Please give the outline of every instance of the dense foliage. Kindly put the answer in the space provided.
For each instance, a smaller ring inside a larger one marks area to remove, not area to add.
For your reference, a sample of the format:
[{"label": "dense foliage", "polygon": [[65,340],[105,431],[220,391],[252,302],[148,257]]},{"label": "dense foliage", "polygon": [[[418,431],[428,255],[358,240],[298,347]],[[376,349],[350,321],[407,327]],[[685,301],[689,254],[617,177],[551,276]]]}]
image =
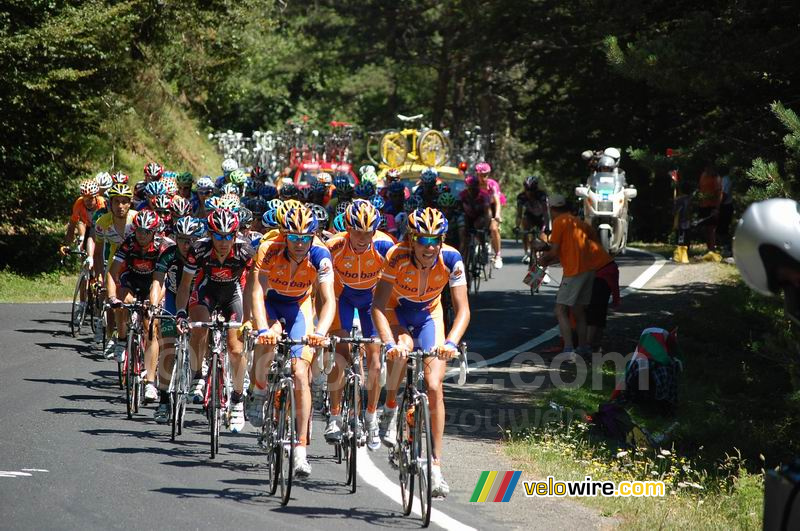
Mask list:
[{"label": "dense foliage", "polygon": [[[449,128],[454,134],[477,123],[497,138],[490,156],[507,180],[519,180],[527,171],[543,172],[550,187],[568,191],[586,172],[578,155],[583,149],[613,145],[626,149],[628,179],[641,189],[633,208],[640,237],[660,237],[667,231],[671,195],[666,171],[677,162],[686,177],[696,179],[700,167],[709,160],[735,173],[742,193],[754,184],[761,193],[790,195],[795,185],[796,142],[783,143],[784,126],[798,130],[790,109],[798,104],[798,11],[787,3],[722,0],[709,3],[608,1],[418,0],[392,4],[378,0],[258,1],[191,0],[182,3],[153,0],[10,0],[0,10],[0,127],[0,168],[7,190],[0,200],[1,220],[63,215],[66,197],[60,183],[99,168],[84,144],[118,108],[112,102],[136,88],[134,82],[143,71],[158,72],[164,86],[175,93],[209,129],[277,127],[304,114],[321,123],[331,119],[350,120],[366,131],[397,125],[394,114],[422,112],[433,126]],[[662,156],[669,146],[681,155],[673,161]],[[766,181],[779,173],[780,186]]]}]

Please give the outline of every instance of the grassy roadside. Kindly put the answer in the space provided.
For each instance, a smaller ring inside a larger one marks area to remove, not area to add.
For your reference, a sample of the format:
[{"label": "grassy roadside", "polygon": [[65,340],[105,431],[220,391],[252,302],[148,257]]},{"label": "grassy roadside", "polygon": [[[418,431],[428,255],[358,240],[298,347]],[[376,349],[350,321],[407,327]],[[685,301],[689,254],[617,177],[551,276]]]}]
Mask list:
[{"label": "grassy roadside", "polygon": [[[640,529],[689,527],[693,528],[750,529],[762,527],[763,469],[785,462],[800,451],[800,394],[797,390],[797,359],[792,360],[794,332],[783,317],[779,302],[755,295],[742,284],[734,268],[721,264],[699,264],[680,267],[697,269],[678,272],[689,281],[670,290],[658,286],[637,296],[653,300],[638,301],[651,311],[630,314],[612,325],[617,337],[611,338],[607,351],[629,352],[632,341],[646,325],[678,326],[685,367],[681,382],[679,411],[674,418],[664,418],[635,408],[628,411],[636,422],[652,433],[669,433],[664,449],[624,449],[586,436],[583,422],[535,427],[509,434],[506,450],[516,465],[540,477],[554,476],[559,479],[580,479],[589,474],[596,480],[664,479],[670,493],[666,498],[581,498],[582,502],[599,509],[604,514],[620,518],[624,528]],[[572,389],[550,388],[538,393],[531,407],[548,409],[550,403],[591,414],[608,399],[617,377],[613,365],[598,366],[603,384],[600,389],[591,389],[591,377],[586,385]]]},{"label": "grassy roadside", "polygon": [[26,276],[8,271],[0,271],[0,303],[43,302],[72,300],[77,278],[77,274],[52,273]]}]

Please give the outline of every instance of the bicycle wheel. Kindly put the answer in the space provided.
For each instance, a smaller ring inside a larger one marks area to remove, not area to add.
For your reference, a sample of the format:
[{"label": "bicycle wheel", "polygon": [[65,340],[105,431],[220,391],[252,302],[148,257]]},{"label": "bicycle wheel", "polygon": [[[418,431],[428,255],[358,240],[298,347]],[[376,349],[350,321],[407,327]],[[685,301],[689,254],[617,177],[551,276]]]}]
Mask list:
[{"label": "bicycle wheel", "polygon": [[381,136],[377,135],[369,134],[366,144],[366,153],[367,157],[372,164],[376,166],[380,166],[382,160],[381,155],[381,141],[380,143]]},{"label": "bicycle wheel", "polygon": [[380,141],[380,147],[381,161],[385,164],[392,168],[397,168],[403,165],[408,155],[408,148],[406,138],[400,131],[393,130],[384,134]]},{"label": "bicycle wheel", "polygon": [[269,494],[273,495],[277,492],[279,475],[276,471],[280,464],[280,458],[281,446],[277,440],[277,424],[275,420],[275,407],[274,409],[275,394],[270,391],[262,409],[263,420],[259,442],[267,454],[267,471],[270,482]]},{"label": "bicycle wheel", "polygon": [[443,133],[437,130],[428,130],[419,137],[418,144],[418,150],[419,160],[424,164],[431,167],[440,166],[444,165],[448,161],[450,154],[450,143]]},{"label": "bicycle wheel", "polygon": [[135,383],[134,366],[132,356],[134,339],[133,338],[133,334],[129,334],[126,348],[127,348],[124,364],[124,375],[126,395],[126,407],[128,419],[132,419],[134,410],[135,396]]},{"label": "bicycle wheel", "polygon": [[407,400],[407,396],[405,393],[398,410],[397,429],[397,443],[395,447],[395,452],[397,452],[397,463],[399,471],[399,481],[401,489],[401,493],[403,513],[406,516],[411,513],[413,503],[414,487],[414,473],[412,469],[413,464],[411,459],[412,445],[412,435],[406,419],[409,406]]},{"label": "bicycle wheel", "polygon": [[211,449],[210,453],[211,459],[215,458],[218,451],[219,425],[220,418],[219,417],[219,391],[218,356],[217,352],[213,352],[212,357],[212,362],[209,368],[210,382],[210,393],[207,405],[208,414],[210,425],[210,445]]},{"label": "bicycle wheel", "polygon": [[355,493],[357,486],[356,468],[357,458],[357,444],[360,437],[359,428],[359,423],[360,395],[358,379],[356,377],[349,388],[349,396],[347,396],[349,404],[348,426],[347,429],[348,436],[345,449],[347,472],[347,479],[346,484],[350,485],[351,493]]},{"label": "bicycle wheel", "polygon": [[123,390],[125,386],[124,381],[125,383],[125,369],[124,364],[120,363],[117,363],[118,373],[118,385],[120,390]]},{"label": "bicycle wheel", "polygon": [[75,337],[79,334],[85,315],[86,305],[83,305],[83,309],[79,311],[80,295],[82,288],[85,290],[88,283],[87,275],[83,271],[78,280],[74,293],[71,310],[70,323],[71,336]]},{"label": "bicycle wheel", "polygon": [[431,509],[431,482],[432,450],[429,413],[427,396],[421,394],[417,399],[415,407],[415,413],[414,457],[416,464],[414,468],[418,478],[418,496],[420,501],[422,517],[424,527],[429,526]]},{"label": "bicycle wheel", "polygon": [[293,459],[296,435],[295,434],[295,414],[294,391],[293,385],[289,385],[284,386],[281,401],[281,407],[279,420],[278,437],[280,456],[280,464],[278,471],[280,475],[279,479],[281,494],[281,502],[283,506],[289,503],[293,477]]},{"label": "bicycle wheel", "polygon": [[142,377],[143,367],[143,354],[141,351],[141,337],[139,334],[135,334],[133,340],[133,353],[132,357],[134,378],[134,386],[133,384],[134,398],[133,402],[134,408],[134,412],[138,414],[142,403],[144,381]]}]

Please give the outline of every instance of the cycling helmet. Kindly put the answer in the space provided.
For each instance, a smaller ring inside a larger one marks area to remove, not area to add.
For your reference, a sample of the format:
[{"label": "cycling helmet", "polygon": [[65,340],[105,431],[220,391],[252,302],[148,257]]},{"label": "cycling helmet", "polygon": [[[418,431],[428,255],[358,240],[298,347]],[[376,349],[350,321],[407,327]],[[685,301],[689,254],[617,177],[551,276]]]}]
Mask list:
[{"label": "cycling helmet", "polygon": [[618,165],[615,159],[607,155],[602,155],[604,156],[599,157],[597,164],[598,169],[608,168],[608,169],[612,170]]},{"label": "cycling helmet", "polygon": [[208,230],[211,232],[222,235],[234,233],[238,230],[239,224],[239,218],[236,213],[225,209],[219,209],[208,215],[207,220]]},{"label": "cycling helmet", "polygon": [[267,209],[267,204],[265,200],[258,198],[248,200],[245,206],[252,211],[254,218],[260,218],[264,213]]},{"label": "cycling helmet", "polygon": [[288,184],[284,184],[280,190],[280,197],[285,200],[288,199],[296,199],[301,196],[299,190],[294,184],[290,184],[286,183]]},{"label": "cycling helmet", "polygon": [[334,219],[333,223],[333,227],[336,232],[346,232],[345,219],[345,214],[340,212]]},{"label": "cycling helmet", "polygon": [[492,170],[491,166],[487,163],[485,162],[481,162],[475,165],[475,172],[479,174],[487,174],[491,172]]},{"label": "cycling helmet", "polygon": [[252,178],[253,177],[248,177],[244,185],[245,193],[249,195],[257,195],[261,184],[257,180]]},{"label": "cycling helmet", "polygon": [[190,216],[192,212],[192,207],[190,202],[186,199],[180,196],[174,196],[170,204],[170,209],[174,217],[178,218],[186,216]]},{"label": "cycling helmet", "polygon": [[133,229],[143,229],[153,231],[157,231],[161,224],[161,221],[157,213],[151,210],[142,210],[135,215],[132,222]]},{"label": "cycling helmet", "polygon": [[174,224],[175,235],[185,236],[198,237],[204,232],[203,224],[196,219],[189,216],[184,216],[177,219]]},{"label": "cycling helmet", "polygon": [[281,224],[281,228],[287,233],[312,234],[318,230],[318,222],[312,211],[304,206],[294,208],[290,208],[283,217]]},{"label": "cycling helmet", "polygon": [[165,169],[159,164],[155,162],[150,162],[144,166],[144,174],[146,178],[156,179],[160,179]]},{"label": "cycling helmet", "polygon": [[420,180],[422,185],[427,188],[431,187],[435,185],[438,178],[438,172],[431,168],[427,168],[422,172],[420,176]]},{"label": "cycling helmet", "polygon": [[210,211],[220,209],[220,197],[212,196],[205,200],[204,205],[205,209]]},{"label": "cycling helmet", "polygon": [[108,189],[113,185],[113,181],[110,174],[107,172],[100,172],[95,176],[95,180],[97,183],[100,189]]},{"label": "cycling helmet", "polygon": [[193,176],[191,172],[182,172],[177,175],[176,181],[179,186],[185,186],[193,184]]},{"label": "cycling helmet", "polygon": [[235,160],[228,158],[223,161],[221,168],[223,173],[226,174],[233,172],[239,168],[238,164]]},{"label": "cycling helmet", "polygon": [[304,186],[306,187],[301,187],[297,190],[299,190],[300,198],[304,203],[308,202],[311,194],[311,190],[310,186]]},{"label": "cycling helmet", "polygon": [[532,190],[538,188],[539,178],[536,176],[528,176],[524,182],[524,186],[525,190]]},{"label": "cycling helmet", "polygon": [[422,199],[418,196],[414,195],[407,200],[404,205],[404,210],[407,214],[419,209],[423,208],[423,203]]},{"label": "cycling helmet", "polygon": [[333,184],[336,189],[336,193],[338,197],[347,196],[352,193],[353,189],[352,185],[348,177],[344,176],[339,176],[334,179]]},{"label": "cycling helmet", "polygon": [[229,182],[233,184],[238,186],[244,184],[247,178],[243,170],[238,169],[229,173],[228,176]]},{"label": "cycling helmet", "polygon": [[238,196],[234,194],[225,194],[220,197],[219,202],[218,208],[233,211],[235,212],[239,210],[240,206],[240,200]]},{"label": "cycling helmet", "polygon": [[162,179],[165,178],[176,178],[177,176],[177,172],[173,171],[168,171],[164,170],[162,174]]},{"label": "cycling helmet", "polygon": [[158,211],[161,216],[163,217],[162,211],[170,212],[171,206],[171,198],[165,194],[161,194],[151,198],[151,205],[154,210]]},{"label": "cycling helmet", "polygon": [[232,183],[227,183],[223,185],[220,189],[220,193],[223,195],[230,194],[239,196],[240,191],[239,187],[235,184],[231,182]]},{"label": "cycling helmet", "polygon": [[147,184],[143,181],[139,181],[134,185],[133,192],[135,198],[139,200],[143,199],[144,195],[144,191]]},{"label": "cycling helmet", "polygon": [[479,186],[479,182],[476,176],[470,176],[465,179],[465,183],[468,189],[469,188],[476,188]]},{"label": "cycling helmet", "polygon": [[789,199],[770,199],[751,204],[742,216],[736,230],[733,245],[733,251],[735,262],[745,281],[753,290],[765,295],[778,294],[782,288],[789,289],[781,286],[777,274],[778,265],[796,265],[800,270],[800,207],[796,201]]},{"label": "cycling helmet", "polygon": [[446,209],[454,208],[456,205],[456,199],[454,195],[450,192],[446,192],[439,195],[437,200],[437,204],[439,208]]},{"label": "cycling helmet", "polygon": [[434,236],[443,235],[448,231],[448,223],[447,219],[442,212],[437,209],[432,208],[416,209],[408,215],[407,224],[409,233]]},{"label": "cycling helmet", "polygon": [[318,222],[321,227],[327,227],[329,220],[329,215],[327,209],[320,205],[316,204],[308,205]]},{"label": "cycling helmet", "polygon": [[144,192],[147,197],[151,197],[166,194],[166,187],[163,182],[159,181],[152,181],[147,183],[145,187]]},{"label": "cycling helmet", "polygon": [[128,185],[124,184],[113,184],[107,192],[109,199],[116,197],[124,197],[131,198],[133,197],[133,193],[131,189]]},{"label": "cycling helmet", "polygon": [[332,178],[330,174],[325,172],[321,172],[316,175],[316,182],[328,185],[332,183]]},{"label": "cycling helmet", "polygon": [[277,220],[276,215],[276,209],[271,209],[263,214],[262,219],[262,223],[266,229],[274,229],[279,228],[280,225]]},{"label": "cycling helmet", "polygon": [[392,182],[399,181],[401,177],[401,173],[398,169],[394,168],[387,171],[386,176],[387,181],[391,183]]},{"label": "cycling helmet", "polygon": [[345,221],[347,228],[367,232],[376,230],[380,222],[380,214],[370,202],[362,199],[356,199],[345,212]]},{"label": "cycling helmet", "polygon": [[243,229],[249,228],[253,221],[253,213],[248,209],[244,207],[240,207],[238,212],[240,224]]},{"label": "cycling helmet", "polygon": [[288,211],[294,208],[298,208],[302,207],[302,203],[296,200],[287,200],[281,202],[279,206],[276,209],[276,218],[280,224],[283,224],[283,220],[285,216]]},{"label": "cycling helmet", "polygon": [[128,184],[129,178],[129,176],[120,171],[118,171],[111,176],[113,183],[118,184]]},{"label": "cycling helmet", "polygon": [[319,182],[316,182],[310,186],[310,193],[313,197],[313,195],[322,195],[324,196],[327,192],[327,184]]},{"label": "cycling helmet", "polygon": [[196,188],[198,192],[211,192],[215,189],[214,183],[209,177],[205,176],[199,178],[196,184]]},{"label": "cycling helmet", "polygon": [[360,182],[366,184],[370,184],[374,186],[377,186],[378,177],[376,173],[372,171],[361,176]]},{"label": "cycling helmet", "polygon": [[371,165],[362,165],[359,169],[359,175],[363,177],[366,174],[371,173],[375,173],[376,171],[375,167]]},{"label": "cycling helmet", "polygon": [[405,195],[405,185],[400,181],[395,181],[390,183],[387,189],[389,194],[400,194]]},{"label": "cycling helmet", "polygon": [[436,185],[436,195],[440,195],[444,193],[448,193],[452,190],[451,189],[449,185],[444,183],[441,183]]},{"label": "cycling helmet", "polygon": [[277,188],[273,185],[268,183],[264,183],[259,189],[259,194],[264,200],[269,201],[276,198],[278,196],[278,192]]},{"label": "cycling helmet", "polygon": [[265,181],[269,174],[267,170],[256,164],[251,170],[250,174],[252,178],[261,181]]},{"label": "cycling helmet", "polygon": [[277,210],[283,203],[284,202],[280,199],[276,198],[273,199],[268,201],[267,204],[267,208],[269,209],[273,209]]},{"label": "cycling helmet", "polygon": [[80,194],[83,196],[97,196],[99,193],[99,186],[95,180],[85,180],[80,183]]},{"label": "cycling helmet", "polygon": [[172,196],[176,195],[178,192],[178,186],[175,177],[168,177],[164,176],[166,177],[162,177],[161,182],[164,183],[165,188],[167,195]]},{"label": "cycling helmet", "polygon": [[338,204],[337,203],[336,212],[337,214],[344,213],[345,213],[352,203],[353,202],[347,201],[345,201]]},{"label": "cycling helmet", "polygon": [[385,207],[385,203],[384,199],[380,196],[379,195],[375,195],[371,200],[371,202],[376,209],[380,211],[381,210]]},{"label": "cycling helmet", "polygon": [[376,188],[374,184],[368,181],[362,181],[355,187],[353,195],[358,198],[363,199],[369,199],[374,196],[376,192]]}]

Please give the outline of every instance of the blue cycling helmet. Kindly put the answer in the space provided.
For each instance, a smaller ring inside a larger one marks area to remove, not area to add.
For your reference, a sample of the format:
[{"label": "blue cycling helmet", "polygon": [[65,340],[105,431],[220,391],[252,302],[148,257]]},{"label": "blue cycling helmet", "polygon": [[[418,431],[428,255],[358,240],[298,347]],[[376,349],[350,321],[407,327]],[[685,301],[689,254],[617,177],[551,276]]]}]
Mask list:
[{"label": "blue cycling helmet", "polygon": [[152,181],[147,183],[144,190],[145,195],[148,197],[156,196],[166,194],[167,190],[165,184],[161,181]]},{"label": "blue cycling helmet", "polygon": [[345,213],[340,213],[334,218],[333,223],[333,227],[336,232],[346,232],[345,217]]},{"label": "blue cycling helmet", "polygon": [[387,189],[389,194],[397,194],[399,193],[405,195],[405,185],[400,181],[394,181],[390,183]]},{"label": "blue cycling helmet", "polygon": [[384,199],[380,196],[379,195],[375,195],[371,200],[371,201],[373,205],[377,210],[381,210],[385,207],[385,203]]},{"label": "blue cycling helmet", "polygon": [[372,183],[368,181],[361,181],[354,189],[354,195],[356,198],[367,199],[371,199],[376,193],[376,186]]},{"label": "blue cycling helmet", "polygon": [[323,195],[327,193],[328,187],[325,183],[317,182],[311,185],[310,190],[311,195]]},{"label": "blue cycling helmet", "polygon": [[288,184],[284,184],[280,191],[280,195],[281,199],[298,199],[300,196],[300,192],[298,188],[293,184],[286,183]]},{"label": "blue cycling helmet", "polygon": [[269,201],[276,198],[278,195],[278,189],[272,184],[266,183],[261,186],[259,190],[259,194],[264,201]]},{"label": "blue cycling helmet", "polygon": [[248,178],[245,183],[245,192],[248,194],[258,194],[260,186],[259,182],[252,178]]},{"label": "blue cycling helmet", "polygon": [[276,209],[271,209],[263,214],[262,219],[262,223],[266,228],[271,229],[275,229],[279,228],[279,224],[276,215]]},{"label": "blue cycling helmet", "polygon": [[333,183],[336,190],[336,194],[340,197],[349,195],[353,190],[353,188],[348,177],[344,176],[338,176],[334,179]]},{"label": "blue cycling helmet", "polygon": [[431,168],[427,168],[422,172],[420,177],[422,185],[426,187],[430,187],[435,185],[438,178],[438,172]]}]

